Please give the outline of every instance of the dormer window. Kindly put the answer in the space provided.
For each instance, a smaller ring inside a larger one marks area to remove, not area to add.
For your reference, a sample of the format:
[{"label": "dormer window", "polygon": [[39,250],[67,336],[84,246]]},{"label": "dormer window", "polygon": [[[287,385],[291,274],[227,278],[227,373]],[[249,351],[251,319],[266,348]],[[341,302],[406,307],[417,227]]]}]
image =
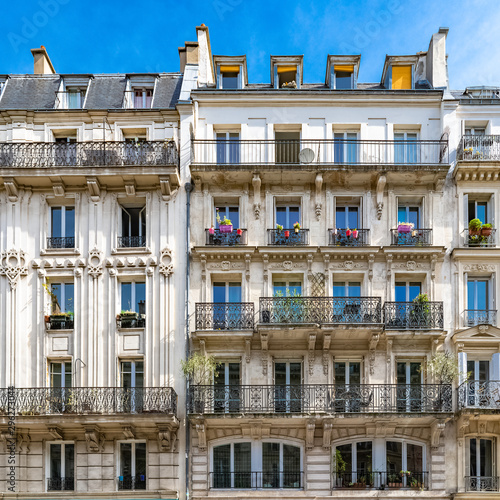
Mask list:
[{"label": "dormer window", "polygon": [[338,90],[347,89],[354,89],[354,65],[334,65],[334,75],[333,88]]},{"label": "dormer window", "polygon": [[145,88],[132,88],[133,96],[133,107],[136,109],[140,109],[151,108],[153,93],[153,89]]},{"label": "dormer window", "polygon": [[67,109],[82,109],[85,98],[86,90],[85,88],[71,87],[66,87],[67,97]]},{"label": "dormer window", "polygon": [[276,65],[275,83],[275,87],[282,88],[297,88],[299,85],[299,80],[298,75],[297,66],[283,65]]},{"label": "dormer window", "polygon": [[218,68],[218,88],[223,89],[242,89],[241,71],[241,65],[223,65],[221,64]]},{"label": "dormer window", "polygon": [[389,72],[391,76],[391,81],[390,88],[395,90],[413,89],[412,66],[410,65],[394,65],[389,68]]}]

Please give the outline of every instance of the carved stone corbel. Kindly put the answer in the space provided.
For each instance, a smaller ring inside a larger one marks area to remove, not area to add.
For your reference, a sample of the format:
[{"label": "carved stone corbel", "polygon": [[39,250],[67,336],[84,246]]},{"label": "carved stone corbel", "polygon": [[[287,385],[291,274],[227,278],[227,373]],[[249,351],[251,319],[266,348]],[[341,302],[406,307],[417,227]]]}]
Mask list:
[{"label": "carved stone corbel", "polygon": [[373,278],[373,268],[375,257],[375,255],[373,254],[369,254],[368,259],[368,277],[371,282]]},{"label": "carved stone corbel", "polygon": [[431,280],[433,281],[435,280],[436,270],[437,259],[437,255],[433,254],[431,258]]},{"label": "carved stone corbel", "polygon": [[377,220],[381,220],[383,209],[383,198],[384,190],[387,180],[385,174],[379,174],[377,180],[376,190],[377,212]]},{"label": "carved stone corbel", "polygon": [[91,426],[85,428],[85,435],[87,451],[89,453],[93,453],[102,452],[104,448],[105,438],[104,434],[102,434],[97,426]]},{"label": "carved stone corbel", "polygon": [[200,451],[205,451],[207,446],[205,420],[201,419],[196,422],[195,427],[196,430],[198,435],[198,447]]},{"label": "carved stone corbel", "polygon": [[100,185],[96,177],[87,177],[87,185],[89,192],[91,201],[95,203],[99,202],[101,191]]},{"label": "carved stone corbel", "polygon": [[8,200],[13,203],[17,202],[19,196],[17,183],[13,177],[4,177],[3,179],[4,185],[7,195]]},{"label": "carved stone corbel", "polygon": [[321,199],[321,193],[323,181],[323,177],[321,173],[316,174],[315,182],[315,186],[316,190],[315,195],[315,209],[316,219],[319,221],[321,217],[322,208]]},{"label": "carved stone corbel", "polygon": [[206,357],[206,348],[205,341],[204,339],[200,339],[199,342],[201,355],[205,357]]},{"label": "carved stone corbel", "polygon": [[323,424],[323,443],[322,445],[324,450],[329,450],[331,447],[331,440],[333,425],[333,420],[331,419],[324,419]]},{"label": "carved stone corbel", "polygon": [[331,341],[331,336],[330,334],[326,334],[324,335],[323,344],[323,357],[322,355],[323,371],[324,375],[328,376],[329,356],[329,352]]},{"label": "carved stone corbel", "polygon": [[461,416],[458,423],[458,443],[462,448],[464,441],[465,435],[469,428],[470,420],[470,416]]},{"label": "carved stone corbel", "polygon": [[65,196],[65,185],[61,178],[60,177],[56,179],[58,180],[53,179],[52,184],[53,191],[55,196],[57,196],[61,197]]},{"label": "carved stone corbel", "polygon": [[170,425],[157,425],[158,433],[158,446],[160,452],[171,452],[176,451],[177,439],[177,428],[174,428]]},{"label": "carved stone corbel", "polygon": [[267,254],[263,254],[262,258],[263,262],[263,278],[265,283],[267,283],[268,279],[268,271],[269,259],[269,255]]},{"label": "carved stone corbel", "polygon": [[432,423],[431,428],[431,448],[434,449],[438,448],[441,436],[445,428],[446,422],[443,420],[437,420]]},{"label": "carved stone corbel", "polygon": [[311,418],[307,420],[306,425],[306,448],[307,450],[311,450],[314,446],[314,435],[315,431],[316,423],[314,418]]},{"label": "carved stone corbel", "polygon": [[373,334],[369,342],[369,356],[370,374],[372,375],[374,374],[375,360],[375,351],[380,338],[380,334]]},{"label": "carved stone corbel", "polygon": [[63,432],[62,431],[59,427],[55,426],[48,427],[48,429],[49,434],[55,439],[58,440],[63,440],[64,438]]},{"label": "carved stone corbel", "polygon": [[267,375],[268,371],[268,334],[266,333],[261,333],[261,350],[262,348],[261,357],[262,369],[263,375]]},{"label": "carved stone corbel", "polygon": [[250,271],[251,255],[249,254],[245,254],[245,277],[248,282],[250,279]]},{"label": "carved stone corbel", "polygon": [[245,339],[245,357],[246,363],[249,363],[251,359],[251,339]]},{"label": "carved stone corbel", "polygon": [[135,434],[135,428],[132,426],[122,426],[122,432],[126,439],[135,439],[136,432]]},{"label": "carved stone corbel", "polygon": [[126,191],[127,196],[131,196],[132,197],[136,195],[136,184],[134,180],[133,179],[129,179],[124,181],[125,193]]},{"label": "carved stone corbel", "polygon": [[261,201],[261,196],[260,192],[261,186],[261,179],[259,174],[254,174],[252,179],[253,191],[253,198],[254,204],[253,206],[255,219],[260,219]]},{"label": "carved stone corbel", "polygon": [[19,434],[18,437],[18,453],[22,453],[25,447],[26,453],[30,453],[30,449],[31,437],[29,433],[26,434]]},{"label": "carved stone corbel", "polygon": [[314,370],[315,352],[316,334],[309,334],[308,347],[309,374],[313,376]]}]

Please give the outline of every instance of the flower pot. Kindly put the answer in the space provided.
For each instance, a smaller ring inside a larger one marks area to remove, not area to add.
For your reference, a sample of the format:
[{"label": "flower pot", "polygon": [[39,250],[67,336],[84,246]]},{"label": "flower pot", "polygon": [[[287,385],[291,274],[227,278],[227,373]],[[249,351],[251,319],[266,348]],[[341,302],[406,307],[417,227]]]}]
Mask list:
[{"label": "flower pot", "polygon": [[353,232],[349,229],[347,229],[345,235],[346,233],[346,237],[350,237],[352,233]]},{"label": "flower pot", "polygon": [[408,233],[411,232],[412,229],[410,225],[406,225],[400,224],[402,225],[398,225],[398,232],[404,233]]},{"label": "flower pot", "polygon": [[233,229],[232,223],[231,225],[219,225],[219,229],[221,233],[231,233]]},{"label": "flower pot", "polygon": [[237,229],[237,235],[240,236],[242,235],[242,229]]},{"label": "flower pot", "polygon": [[294,228],[294,232],[297,233],[299,233],[300,229],[301,228]]},{"label": "flower pot", "polygon": [[215,231],[215,229],[213,228],[209,228],[209,233],[210,235],[214,235]]},{"label": "flower pot", "polygon": [[290,234],[290,231],[289,230],[285,230],[284,235],[285,233],[285,238],[289,238]]},{"label": "flower pot", "polygon": [[353,238],[357,239],[358,237],[358,232],[359,231],[356,230],[352,231],[352,234]]},{"label": "flower pot", "polygon": [[50,315],[45,315],[44,318],[45,323],[48,323],[50,320]]},{"label": "flower pot", "polygon": [[482,228],[481,231],[481,235],[484,236],[490,236],[492,233],[492,228]]},{"label": "flower pot", "polygon": [[469,229],[469,235],[472,236],[476,236],[481,234],[481,229],[475,230],[474,230],[470,228]]}]

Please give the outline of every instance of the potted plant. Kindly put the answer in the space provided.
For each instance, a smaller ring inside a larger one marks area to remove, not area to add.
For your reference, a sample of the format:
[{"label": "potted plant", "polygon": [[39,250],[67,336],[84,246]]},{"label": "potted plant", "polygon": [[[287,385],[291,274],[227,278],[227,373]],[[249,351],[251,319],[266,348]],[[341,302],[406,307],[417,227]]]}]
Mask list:
[{"label": "potted plant", "polygon": [[412,223],[402,222],[404,223],[398,222],[398,232],[403,233],[409,233],[413,230],[414,226],[414,224]]},{"label": "potted plant", "polygon": [[482,223],[479,219],[475,218],[476,219],[472,219],[469,223],[469,235],[473,236],[478,235],[480,235],[481,231]]},{"label": "potted plant", "polygon": [[205,405],[205,394],[202,388],[197,386],[204,386],[211,385],[214,377],[218,376],[217,368],[218,364],[214,356],[205,356],[199,352],[195,352],[185,361],[181,359],[181,367],[183,374],[189,381],[190,386],[192,386],[191,392],[192,400],[187,404],[193,404],[192,408],[195,413],[203,413]]},{"label": "potted plant", "polygon": [[232,232],[233,228],[231,220],[226,217],[225,215],[222,221],[219,215],[219,210],[217,207],[216,212],[216,216],[217,222],[219,226],[219,231],[222,233],[228,233]]},{"label": "potted plant", "polygon": [[[339,449],[337,448],[336,447],[335,460],[336,474],[339,482],[339,486],[343,486],[344,481],[345,477],[346,468],[347,464],[343,458],[341,453]],[[352,486],[352,483],[349,484]]]},{"label": "potted plant", "polygon": [[345,233],[346,235],[346,237],[350,237],[352,233],[353,232],[349,229],[351,228],[347,228]]},{"label": "potted plant", "polygon": [[412,473],[410,471],[406,470],[401,470],[400,473],[401,476],[408,476]]},{"label": "potted plant", "polygon": [[237,235],[240,236],[242,235],[242,230],[243,229],[239,228],[237,230]]},{"label": "potted plant", "polygon": [[352,233],[353,238],[356,239],[358,238],[358,232],[357,228],[353,230]]},{"label": "potted plant", "polygon": [[276,229],[279,234],[283,229],[283,226],[279,224],[276,224]]},{"label": "potted plant", "polygon": [[209,229],[209,233],[210,235],[214,235],[215,231],[213,224]]},{"label": "potted plant", "polygon": [[301,227],[299,222],[295,222],[293,225],[293,226],[295,233],[298,233],[299,232]]},{"label": "potted plant", "polygon": [[428,295],[420,293],[413,299],[410,314],[410,322],[415,326],[420,326],[425,328],[430,326],[430,312]]},{"label": "potted plant", "polygon": [[284,233],[286,239],[288,239],[290,235],[290,231],[289,230],[285,230]]},{"label": "potted plant", "polygon": [[116,316],[118,321],[119,319],[121,322],[120,324],[121,328],[131,328],[136,324],[139,317],[139,313],[136,312],[131,310],[122,310],[120,314]]},{"label": "potted plant", "polygon": [[297,87],[297,85],[295,81],[293,80],[290,82],[285,82],[282,84],[282,88],[292,88],[296,89]]},{"label": "potted plant", "polygon": [[486,223],[481,226],[481,235],[487,237],[491,235],[493,227],[491,223]]},{"label": "potted plant", "polygon": [[389,474],[388,475],[388,484],[389,488],[395,488],[399,486],[400,484],[399,478],[396,473],[391,473]]}]

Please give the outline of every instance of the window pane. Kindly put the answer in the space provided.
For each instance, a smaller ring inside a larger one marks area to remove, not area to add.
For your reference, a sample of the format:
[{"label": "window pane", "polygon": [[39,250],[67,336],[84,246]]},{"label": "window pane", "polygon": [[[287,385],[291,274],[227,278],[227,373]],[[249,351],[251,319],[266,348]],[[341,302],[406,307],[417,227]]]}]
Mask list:
[{"label": "window pane", "polygon": [[345,282],[334,282],[333,285],[333,296],[336,297],[345,297],[346,295],[346,291]]},{"label": "window pane", "polygon": [[347,228],[346,221],[346,208],[344,207],[337,207],[336,210],[336,227],[340,229],[344,229]]},{"label": "window pane", "polygon": [[335,365],[335,383],[339,385],[345,385],[346,383],[346,363],[342,362],[336,362]]},{"label": "window pane", "polygon": [[277,296],[286,296],[287,287],[285,282],[274,282],[274,295]]},{"label": "window pane", "polygon": [[240,381],[240,364],[238,363],[229,363],[229,375],[228,379],[229,381],[229,385],[239,385]]},{"label": "window pane", "polygon": [[213,301],[217,303],[225,303],[226,301],[226,287],[224,282],[217,282],[213,284]]},{"label": "window pane", "polygon": [[136,312],[143,314],[145,313],[146,289],[146,284],[144,283],[135,283],[135,294],[136,298],[135,311]]},{"label": "window pane", "polygon": [[493,475],[492,466],[492,441],[488,439],[480,439],[480,475],[483,476],[490,477]]},{"label": "window pane", "polygon": [[409,286],[409,299],[408,299],[410,302],[414,300],[421,292],[421,283],[411,282]]},{"label": "window pane", "polygon": [[412,384],[420,384],[421,382],[421,363],[417,362],[413,362],[411,363],[410,364],[410,378],[409,383]]},{"label": "window pane", "polygon": [[336,71],[335,74],[335,85],[336,89],[351,89],[352,87],[352,73],[350,72],[340,71]]},{"label": "window pane", "polygon": [[471,438],[470,441],[470,457],[469,455],[470,475],[473,476],[477,476],[477,449],[476,451],[477,442],[475,438]]},{"label": "window pane", "polygon": [[241,302],[241,284],[239,283],[229,283],[229,302],[232,303],[237,303]]},{"label": "window pane", "polygon": [[302,379],[301,370],[302,364],[300,363],[290,363],[290,385],[299,385],[302,383]]},{"label": "window pane", "polygon": [[242,443],[234,443],[234,488],[251,488],[251,443],[247,442]]},{"label": "window pane", "polygon": [[51,363],[50,366],[50,386],[53,388],[58,388],[62,387],[62,364],[60,363]]},{"label": "window pane", "polygon": [[476,284],[475,280],[469,280],[467,283],[467,308],[473,311],[476,307],[475,308],[476,303],[475,298]]},{"label": "window pane", "polygon": [[237,89],[238,87],[238,73],[228,73],[224,72],[222,76],[222,88],[225,89]]},{"label": "window pane", "polygon": [[68,478],[73,478],[74,476],[74,444],[66,444],[65,447],[65,477]]},{"label": "window pane", "polygon": [[361,283],[359,282],[350,282],[348,286],[348,296],[351,297],[360,297],[361,295]]},{"label": "window pane", "polygon": [[142,388],[144,385],[144,364],[142,361],[139,361],[135,362],[135,387],[138,388]]},{"label": "window pane", "polygon": [[214,447],[213,452],[213,488],[229,488],[231,485],[230,463],[231,449],[231,444]]},{"label": "window pane", "polygon": [[61,444],[50,444],[50,473],[52,479],[61,479],[61,459],[62,461],[61,452]]},{"label": "window pane", "polygon": [[282,225],[284,229],[290,229],[288,228],[287,227],[287,212],[286,207],[276,207],[276,224]]},{"label": "window pane", "polygon": [[489,379],[489,361],[479,361],[479,380],[483,382],[488,381]]},{"label": "window pane", "polygon": [[397,365],[397,383],[400,384],[405,384],[407,383],[406,374],[406,363],[404,362],[398,362]]},{"label": "window pane", "polygon": [[396,474],[399,479],[400,470],[403,470],[402,461],[402,443],[398,442],[386,441],[386,450],[387,472],[389,473]]},{"label": "window pane", "polygon": [[64,312],[74,312],[74,284],[72,283],[66,283],[65,285],[64,283],[65,291],[65,297]]},{"label": "window pane", "polygon": [[413,223],[415,229],[420,227],[419,224],[419,208],[417,207],[409,207],[409,218],[408,222]]},{"label": "window pane", "polygon": [[65,212],[65,237],[74,237],[75,235],[75,208],[73,207],[66,207]]},{"label": "window pane", "polygon": [[62,237],[62,207],[52,207],[51,212],[51,223],[52,237]]},{"label": "window pane", "polygon": [[132,443],[120,443],[120,476],[132,476]]},{"label": "window pane", "polygon": [[335,133],[334,136],[334,159],[335,163],[344,163],[344,146],[345,148],[344,134],[342,133]]},{"label": "window pane", "polygon": [[51,286],[52,296],[51,295],[52,309],[52,313],[57,313],[61,312],[62,300],[62,284],[53,283]]},{"label": "window pane", "polygon": [[366,483],[369,483],[370,478],[366,477],[372,470],[372,442],[371,441],[367,442],[362,442],[356,443],[357,461],[357,468],[358,480],[361,476],[365,476]]},{"label": "window pane", "polygon": [[288,228],[292,229],[294,224],[297,222],[301,223],[300,222],[300,208],[298,207],[289,207],[289,215],[287,223],[288,224]]},{"label": "window pane", "polygon": [[66,362],[65,365],[65,372],[64,377],[65,375],[64,381],[65,385],[64,386],[68,388],[72,387],[72,363],[70,362]]},{"label": "window pane", "polygon": [[237,207],[228,207],[228,211],[229,213],[228,217],[232,222],[234,230],[235,229],[239,228],[240,224],[239,219],[239,208]]},{"label": "window pane", "polygon": [[482,310],[488,310],[488,282],[485,280],[477,280],[476,283],[477,301],[475,309]]},{"label": "window pane", "polygon": [[398,223],[401,223],[408,222],[407,217],[407,207],[405,206],[399,206],[398,209]]},{"label": "window pane", "polygon": [[487,223],[487,202],[477,202],[477,213],[476,217],[484,223]]},{"label": "window pane", "polygon": [[407,443],[407,463],[406,470],[413,472],[423,472],[423,447],[418,445]]},{"label": "window pane", "polygon": [[124,388],[128,388],[132,387],[132,363],[130,362],[122,362],[121,365],[121,375],[122,387]]},{"label": "window pane", "polygon": [[300,463],[300,448],[295,446],[284,444],[283,447],[283,488],[297,488],[301,486]]},{"label": "window pane", "polygon": [[356,207],[349,207],[348,210],[348,227],[352,229],[355,229],[359,227],[358,216],[358,208]]},{"label": "window pane", "polygon": [[146,443],[135,443],[135,469],[136,475],[146,475]]},{"label": "window pane", "polygon": [[132,311],[134,310],[132,302],[132,283],[122,283],[121,288],[121,309],[124,311]]},{"label": "window pane", "polygon": [[[349,472],[352,471],[352,445],[350,444],[344,444],[346,445],[341,445],[336,447],[336,450],[339,451],[341,459],[345,464],[345,472]],[[338,471],[340,467],[338,463],[336,465],[337,469]]]},{"label": "window pane", "polygon": [[476,218],[476,206],[474,201],[469,201],[468,206],[468,219],[469,221],[475,218]]},{"label": "window pane", "polygon": [[400,283],[396,282],[395,287],[395,298],[396,302],[405,302],[407,301],[406,292],[406,283]]},{"label": "window pane", "polygon": [[361,382],[361,372],[360,368],[361,366],[359,362],[350,362],[349,365],[349,384],[360,384]]},{"label": "window pane", "polygon": [[263,472],[262,482],[264,488],[278,488],[280,485],[279,477],[280,465],[280,447],[279,443],[263,443],[262,448],[263,458],[262,456]]},{"label": "window pane", "polygon": [[275,374],[275,385],[287,385],[286,374],[286,363],[276,363],[274,364]]},{"label": "window pane", "polygon": [[355,133],[348,133],[346,134],[347,138],[347,159],[348,163],[357,163],[357,156],[358,158],[357,149],[358,151],[357,134]]},{"label": "window pane", "polygon": [[301,283],[299,282],[291,282],[289,283],[288,292],[290,296],[300,296],[301,294]]},{"label": "window pane", "polygon": [[217,155],[217,163],[222,164],[223,164],[227,163],[226,156],[226,146],[227,148],[226,134],[224,133],[218,133],[216,135],[217,147],[216,145]]}]

